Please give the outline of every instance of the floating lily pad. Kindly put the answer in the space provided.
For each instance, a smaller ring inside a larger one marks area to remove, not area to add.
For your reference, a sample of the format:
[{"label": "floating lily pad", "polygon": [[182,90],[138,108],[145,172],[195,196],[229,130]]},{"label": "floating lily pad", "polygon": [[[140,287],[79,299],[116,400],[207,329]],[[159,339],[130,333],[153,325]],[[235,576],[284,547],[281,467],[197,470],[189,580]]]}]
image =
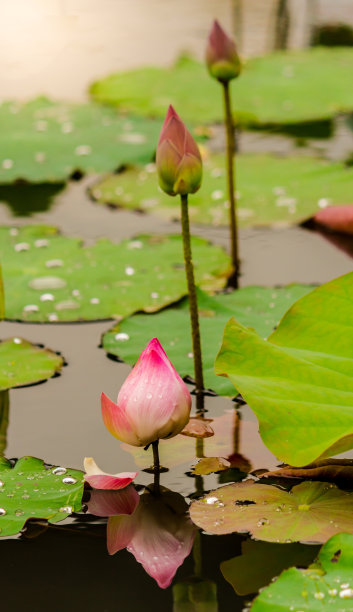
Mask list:
[{"label": "floating lily pad", "polygon": [[284,570],[294,565],[303,567],[307,567],[315,558],[319,547],[311,545],[309,546],[297,543],[285,544],[281,544],[250,540],[244,540],[241,546],[242,554],[226,561],[222,562],[220,568],[224,578],[231,584],[237,594],[242,595],[247,595],[251,593],[255,593],[261,588],[268,585],[273,578],[277,576]]},{"label": "floating lily pad", "polygon": [[329,457],[353,448],[353,329],[352,325],[353,273],[349,273],[316,289],[296,302],[285,315],[276,331],[266,341],[253,331],[246,329],[232,318],[226,326],[222,346],[215,365],[217,374],[229,377],[259,419],[261,437],[270,450],[280,459],[293,466],[304,466],[314,461],[319,457]]},{"label": "floating lily pad", "polygon": [[353,459],[325,459],[308,465],[301,468],[297,468],[289,466],[285,466],[273,471],[262,474],[263,477],[274,477],[307,479],[323,481],[332,481],[338,483],[343,483],[350,486],[353,482]]},{"label": "floating lily pad", "polygon": [[0,108],[0,126],[1,134],[0,157],[0,183],[8,183],[18,179],[25,179],[32,182],[55,182],[64,181],[77,170],[86,173],[113,170],[126,163],[145,163],[152,158],[158,139],[160,128],[160,122],[137,118],[119,117],[112,109],[92,104],[77,105],[50,101],[44,98],[38,98],[26,104],[11,102],[3,103]]},{"label": "floating lily pad", "polygon": [[[138,310],[153,312],[181,298],[186,292],[186,286],[181,235],[142,236],[116,244],[106,240],[101,240],[91,247],[83,247],[80,240],[61,236],[55,228],[44,226],[27,226],[19,229],[4,227],[0,228],[0,259],[3,263],[3,270],[6,299],[6,318],[30,321],[67,321],[92,320],[127,316]],[[193,249],[196,280],[203,289],[214,290],[223,287],[231,270],[228,256],[221,248],[212,246],[203,239],[193,238]]]},{"label": "floating lily pad", "polygon": [[33,518],[47,519],[51,523],[55,523],[65,519],[70,514],[81,510],[81,502],[83,491],[83,472],[61,467],[46,466],[42,460],[31,457],[24,457],[18,460],[14,467],[4,458],[0,456],[0,537],[16,535],[23,527],[28,519]]},{"label": "floating lily pad", "polygon": [[[276,53],[247,61],[241,75],[232,85],[235,115],[239,123],[282,124],[304,122],[330,118],[340,111],[351,110],[353,106],[353,96],[350,84],[353,49],[338,49],[316,48],[307,50]],[[198,122],[213,122],[222,120],[223,111],[221,89],[218,83],[210,77],[204,64],[188,58],[181,58],[173,68],[144,68],[111,75],[92,84],[90,92],[97,101],[112,104],[121,109],[151,116],[164,117],[169,102],[182,112],[183,119]],[[195,83],[197,91],[195,96]]]},{"label": "floating lily pad", "polygon": [[[231,316],[234,316],[245,325],[256,329],[261,336],[266,337],[271,333],[287,309],[298,299],[310,291],[313,287],[306,285],[293,284],[283,288],[246,287],[234,292],[211,297],[199,290],[198,294],[205,386],[222,395],[235,396],[233,384],[228,379],[217,376],[214,372],[214,361],[221,342],[224,326]],[[174,366],[182,377],[188,376],[192,378],[194,373],[193,369],[192,350],[188,299],[184,299],[181,303],[152,316],[138,314],[121,322],[103,336],[103,346],[107,353],[115,355],[132,365],[136,362],[143,346],[148,342],[157,329],[159,338]]]},{"label": "floating lily pad", "polygon": [[[239,223],[243,226],[264,225],[283,223],[293,224],[304,221],[326,206],[352,202],[353,198],[353,168],[338,162],[334,163],[307,157],[297,157],[281,158],[269,155],[247,155],[237,155],[236,161]],[[144,167],[132,167],[122,173],[109,176],[94,186],[90,193],[98,202],[130,209],[137,209],[156,214],[167,219],[180,219],[180,201],[163,193],[159,188],[155,165],[149,164]],[[229,223],[225,166],[225,156],[217,154],[205,160],[202,185],[200,190],[190,198],[189,211],[191,221],[199,224],[225,225]]]},{"label": "floating lily pad", "polygon": [[231,465],[230,462],[222,457],[204,457],[199,460],[196,465],[192,468],[191,473],[198,475],[208,475],[212,473],[216,473],[225,471],[229,469]]},{"label": "floating lily pad", "polygon": [[41,348],[19,337],[14,337],[0,342],[0,391],[12,388],[35,383],[46,380],[61,370],[63,363],[63,357],[47,349]]},{"label": "floating lily pad", "polygon": [[294,487],[288,492],[273,486],[248,481],[228,485],[211,492],[201,499],[194,502],[190,508],[190,514],[194,523],[206,531],[215,534],[225,534],[235,532],[249,532],[257,539],[271,542],[286,543],[302,541],[322,543],[332,536],[343,531],[352,531],[353,494],[339,489],[332,484],[317,482],[304,482]]},{"label": "floating lily pad", "polygon": [[320,612],[328,610],[335,612],[351,612],[353,598],[352,577],[353,555],[353,535],[343,533],[334,536],[322,547],[317,562],[305,570],[293,568],[284,571],[276,581],[261,592],[254,602],[251,608],[252,612],[280,612],[290,610],[296,610],[306,612]]}]

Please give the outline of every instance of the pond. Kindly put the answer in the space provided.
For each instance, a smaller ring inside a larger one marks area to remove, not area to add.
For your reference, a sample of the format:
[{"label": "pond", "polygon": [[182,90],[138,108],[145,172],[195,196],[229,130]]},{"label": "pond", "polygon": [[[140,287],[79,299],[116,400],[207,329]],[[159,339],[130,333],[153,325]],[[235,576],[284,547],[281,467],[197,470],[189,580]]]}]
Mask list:
[{"label": "pond", "polygon": [[[56,325],[3,322],[2,337],[21,336],[61,352],[68,364],[62,375],[43,384],[10,391],[10,409],[6,457],[30,456],[43,457],[52,464],[82,469],[83,456],[94,456],[108,473],[133,470],[133,458],[107,432],[101,420],[99,398],[103,389],[113,399],[131,369],[128,365],[108,359],[99,345],[101,336],[112,324],[108,322]],[[1,542],[5,564],[3,575],[6,585],[1,599],[6,610],[24,609],[29,601],[36,610],[80,609],[112,611],[118,609],[171,610],[176,593],[172,586],[162,591],[126,549],[111,557],[106,552],[106,520],[87,514],[78,514],[46,529],[37,537],[36,528],[19,538],[10,538]],[[265,228],[242,230],[240,236],[242,271],[241,285],[283,285],[291,282],[322,283],[351,270],[351,258],[319,235],[300,228],[273,230]],[[30,217],[13,217],[10,208],[4,204],[0,210],[0,222],[10,227],[24,223],[56,225],[68,236],[80,235],[88,245],[103,234],[115,242],[148,231],[156,233],[179,232],[178,224],[161,221],[154,217],[126,211],[113,211],[93,204],[88,198],[87,186],[95,180],[91,178],[69,183],[65,191],[56,196],[49,210],[35,213]],[[221,562],[240,555],[247,535],[212,536],[203,532],[193,551],[178,571],[173,584],[181,584],[195,574],[195,567],[204,579],[213,581],[217,594],[212,610],[241,610],[253,595],[238,596],[219,571]],[[239,407],[240,422],[234,420],[234,404],[229,398],[205,397],[206,408],[211,418],[224,417],[222,454],[239,453],[253,470],[274,470],[279,463],[261,441],[255,414],[245,405]],[[161,484],[191,500],[197,491],[208,491],[241,476],[241,470],[233,470],[234,475],[225,479],[222,473],[196,477],[190,474],[190,467],[195,461],[194,440],[187,437],[189,454],[183,463],[179,458],[161,478]],[[225,247],[228,239],[226,228],[209,228],[195,226],[192,231]],[[258,572],[267,575],[260,543],[257,552]],[[140,470],[137,483],[148,485],[154,477]],[[296,545],[308,551],[308,558],[316,555],[318,546]],[[206,455],[212,454],[211,438],[204,441]],[[151,457],[146,453],[145,468],[151,463]],[[353,453],[346,453],[344,457],[353,457]],[[281,556],[280,544],[276,556]],[[298,548],[296,555],[304,554]],[[246,579],[238,576],[240,583]]]}]

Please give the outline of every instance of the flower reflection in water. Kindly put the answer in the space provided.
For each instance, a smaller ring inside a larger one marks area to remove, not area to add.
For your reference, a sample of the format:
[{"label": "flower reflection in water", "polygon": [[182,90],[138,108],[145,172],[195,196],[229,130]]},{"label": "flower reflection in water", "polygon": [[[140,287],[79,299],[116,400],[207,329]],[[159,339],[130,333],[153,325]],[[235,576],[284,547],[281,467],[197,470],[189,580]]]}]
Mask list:
[{"label": "flower reflection in water", "polygon": [[132,484],[124,489],[116,491],[93,490],[88,505],[88,511],[92,514],[98,516],[108,516],[107,535],[107,544],[108,552],[112,555],[125,548],[134,555],[135,559],[141,564],[149,575],[154,578],[161,588],[165,588],[169,586],[176,572],[190,552],[192,548],[196,530],[187,514],[188,507],[183,497],[179,494],[162,487],[156,493],[153,485],[148,486],[140,497]]}]

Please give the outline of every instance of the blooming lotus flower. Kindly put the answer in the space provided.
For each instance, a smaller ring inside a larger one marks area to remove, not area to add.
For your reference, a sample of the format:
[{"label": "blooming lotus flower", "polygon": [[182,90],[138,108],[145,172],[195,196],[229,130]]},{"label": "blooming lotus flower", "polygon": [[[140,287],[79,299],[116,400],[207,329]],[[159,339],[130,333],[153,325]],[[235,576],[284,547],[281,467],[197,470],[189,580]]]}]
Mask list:
[{"label": "blooming lotus flower", "polygon": [[103,489],[116,490],[124,488],[130,484],[137,476],[138,472],[124,472],[111,475],[106,473],[99,469],[93,458],[84,458],[85,480],[89,484],[96,489]]},{"label": "blooming lotus flower", "polygon": [[220,81],[225,82],[237,77],[240,73],[241,69],[241,64],[234,41],[227,35],[217,20],[215,20],[208,38],[208,43],[206,51],[206,60],[209,71],[212,76]]},{"label": "blooming lotus flower", "polygon": [[102,392],[101,398],[102,416],[107,429],[118,439],[134,446],[145,446],[160,439],[173,437],[182,431],[189,419],[191,404],[190,393],[168,358],[157,338],[153,338],[140,356],[136,364],[120,389],[116,404]]},{"label": "blooming lotus flower", "polygon": [[[121,491],[103,491],[93,490],[88,505],[88,511],[98,516],[109,516],[107,528],[107,546],[109,554],[113,555],[120,550],[127,548],[150,576],[155,579],[161,588],[165,588],[169,586],[178,568],[191,551],[196,530],[187,514],[187,504],[182,496],[166,489],[160,488],[160,494],[156,496],[147,489],[140,497],[140,503],[136,503],[136,492],[132,485]],[[154,485],[150,485],[151,491]]]},{"label": "blooming lotus flower", "polygon": [[160,187],[168,194],[174,196],[178,194],[183,195],[196,192],[200,187],[202,176],[202,162],[200,152],[196,143],[191,135],[172,106],[169,107],[161,132],[157,148],[156,157],[156,162]]}]

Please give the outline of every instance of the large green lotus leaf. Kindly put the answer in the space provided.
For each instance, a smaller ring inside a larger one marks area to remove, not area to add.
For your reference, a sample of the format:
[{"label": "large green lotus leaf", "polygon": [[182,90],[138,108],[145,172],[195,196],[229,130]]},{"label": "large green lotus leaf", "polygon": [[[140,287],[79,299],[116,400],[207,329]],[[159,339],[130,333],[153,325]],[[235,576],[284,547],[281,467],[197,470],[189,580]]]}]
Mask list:
[{"label": "large green lotus leaf", "polygon": [[242,554],[231,559],[222,562],[220,568],[224,578],[231,584],[237,594],[242,595],[247,595],[251,593],[255,593],[261,588],[269,584],[272,579],[277,576],[284,570],[294,565],[303,567],[307,567],[315,558],[318,551],[318,547],[311,545],[310,546],[297,543],[283,544],[268,542],[249,540],[245,540],[242,544]]},{"label": "large green lotus leaf", "polygon": [[[28,321],[67,321],[90,320],[127,316],[138,310],[155,311],[181,298],[186,292],[186,287],[181,236],[142,236],[116,244],[106,240],[101,240],[91,247],[83,247],[80,240],[61,236],[55,228],[44,226],[27,226],[19,229],[0,227],[0,259],[3,263],[3,268],[6,302],[6,319],[18,319]],[[221,248],[212,246],[202,238],[192,238],[196,280],[203,289],[214,290],[223,287],[231,270],[228,256]]]},{"label": "large green lotus leaf", "polygon": [[215,534],[225,534],[235,532],[249,532],[257,539],[270,542],[285,543],[301,541],[322,543],[335,534],[344,531],[353,532],[352,516],[353,506],[353,494],[339,489],[333,484],[318,482],[304,482],[296,486],[289,492],[271,485],[261,484],[248,480],[241,483],[237,483],[222,487],[209,493],[201,499],[194,502],[190,508],[190,514],[194,523],[206,531]]},{"label": "large green lotus leaf", "polygon": [[46,466],[42,460],[32,457],[23,457],[17,461],[14,467],[5,458],[0,457],[0,537],[16,535],[23,527],[28,519],[37,518],[46,519],[51,523],[55,523],[65,519],[70,513],[81,511],[84,478],[83,472],[76,470],[60,467]]},{"label": "large green lotus leaf", "polygon": [[[353,198],[353,167],[348,168],[341,163],[331,163],[313,158],[297,157],[283,158],[267,155],[247,155],[237,155],[236,164],[239,222],[241,226],[298,223],[311,217],[323,206],[352,202]],[[92,188],[91,194],[98,202],[125,208],[142,210],[170,219],[180,218],[180,208],[178,200],[163,193],[158,186],[155,165],[149,164],[144,167],[132,167],[121,173],[108,176]],[[190,220],[195,223],[218,225],[228,224],[229,220],[224,156],[217,154],[205,160],[202,187],[197,193],[190,197],[189,208]]]},{"label": "large green lotus leaf", "polygon": [[[214,361],[220,345],[225,324],[233,315],[246,326],[256,329],[262,337],[269,336],[287,309],[298,299],[310,291],[312,287],[305,285],[292,285],[281,288],[271,288],[255,286],[242,288],[235,292],[218,295],[211,297],[199,290],[198,295],[205,386],[221,395],[235,396],[235,390],[230,380],[216,375],[214,371]],[[103,346],[107,353],[115,355],[132,365],[136,362],[141,350],[158,329],[158,337],[174,366],[182,377],[193,377],[194,373],[193,369],[192,348],[188,299],[184,299],[181,303],[153,315],[138,314],[119,323],[103,336]]]},{"label": "large green lotus leaf", "polygon": [[286,612],[290,610],[305,612],[320,612],[324,611],[341,612],[352,612],[353,606],[352,572],[353,562],[353,535],[346,533],[341,533],[331,538],[322,548],[319,554],[317,562],[306,570],[293,568],[284,571],[276,581],[261,592],[254,602],[251,608],[252,612]]},{"label": "large green lotus leaf", "polygon": [[217,357],[215,368],[218,375],[228,376],[258,417],[261,437],[270,450],[280,459],[293,466],[304,466],[314,461],[321,456],[326,458],[353,448],[353,337],[352,314],[353,292],[353,272],[321,286],[295,303],[285,315],[276,331],[265,341],[256,333],[243,327],[233,317],[226,325],[221,349]]},{"label": "large green lotus leaf", "polygon": [[[242,123],[283,124],[302,122],[330,118],[339,111],[353,109],[353,94],[350,85],[353,49],[337,49],[317,48],[308,50],[278,53],[246,62],[242,74],[233,82],[234,107],[238,121]],[[144,68],[111,75],[93,84],[90,92],[96,100],[115,105],[122,109],[152,116],[164,116],[169,103],[173,104],[185,120],[200,122],[212,122],[221,120],[223,110],[220,85],[209,76],[205,65],[184,57],[173,68]]]},{"label": "large green lotus leaf", "polygon": [[4,287],[3,280],[1,263],[0,266],[0,321],[4,319],[5,315],[5,304]]},{"label": "large green lotus leaf", "polygon": [[74,171],[88,173],[112,170],[126,163],[147,162],[153,155],[160,129],[160,122],[137,118],[119,117],[112,109],[92,104],[77,105],[50,101],[41,97],[26,104],[7,102],[0,105],[0,128],[1,134],[0,157],[0,183],[8,183],[18,179],[25,179],[32,182],[57,182],[66,180]]},{"label": "large green lotus leaf", "polygon": [[0,391],[16,387],[35,383],[46,380],[61,370],[63,363],[63,358],[50,350],[36,346],[28,341],[18,337],[14,337],[0,342]]}]

